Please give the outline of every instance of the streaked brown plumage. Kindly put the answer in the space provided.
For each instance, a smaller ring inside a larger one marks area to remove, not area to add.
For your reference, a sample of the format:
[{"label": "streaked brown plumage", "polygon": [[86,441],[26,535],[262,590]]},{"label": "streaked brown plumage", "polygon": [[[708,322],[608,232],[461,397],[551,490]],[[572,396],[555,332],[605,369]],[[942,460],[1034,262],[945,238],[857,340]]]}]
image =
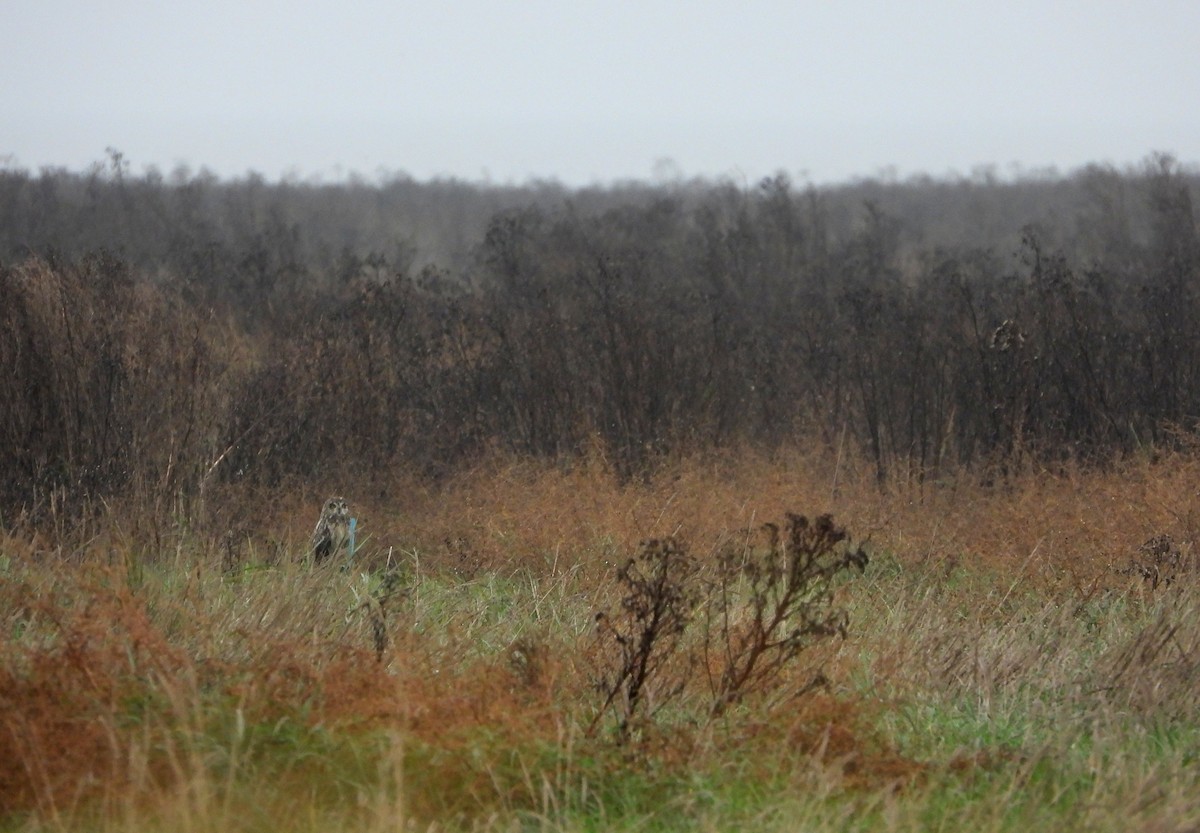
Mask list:
[{"label": "streaked brown plumage", "polygon": [[336,496],[328,499],[325,503],[319,520],[314,530],[311,541],[311,552],[315,561],[319,563],[347,548],[349,540],[349,527],[350,515],[347,501],[344,497]]}]

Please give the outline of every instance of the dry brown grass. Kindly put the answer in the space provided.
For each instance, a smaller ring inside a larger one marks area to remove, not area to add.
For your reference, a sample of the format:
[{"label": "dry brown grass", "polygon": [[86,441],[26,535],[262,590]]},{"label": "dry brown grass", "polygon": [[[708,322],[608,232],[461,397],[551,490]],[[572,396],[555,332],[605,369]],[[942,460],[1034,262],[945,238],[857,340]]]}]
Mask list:
[{"label": "dry brown grass", "polygon": [[464,551],[487,569],[567,567],[584,560],[591,567],[607,553],[629,553],[644,539],[679,535],[701,547],[711,547],[731,530],[750,528],[800,508],[808,514],[832,513],[859,536],[910,564],[961,564],[1023,578],[1036,577],[1038,586],[1085,585],[1112,578],[1112,567],[1124,567],[1147,538],[1164,532],[1189,545],[1200,533],[1200,460],[1188,453],[1169,454],[1160,459],[1134,458],[1097,471],[1067,464],[1054,471],[1040,469],[986,486],[982,476],[965,473],[936,482],[903,482],[879,490],[867,460],[840,458],[809,446],[768,456],[751,453],[688,459],[662,473],[652,484],[617,485],[600,459],[568,468],[498,459],[460,476],[438,490],[399,488],[388,502],[364,501],[363,514],[377,520],[374,533],[389,543],[418,547],[434,562],[452,564]]},{"label": "dry brown grass", "polygon": [[[184,529],[167,551],[150,551],[113,508],[100,533],[69,548],[16,528],[0,536],[0,815],[68,829],[97,817],[106,829],[138,829],[148,818],[167,828],[189,808],[196,830],[220,829],[242,806],[300,803],[313,814],[296,829],[319,829],[332,818],[350,829],[381,829],[386,815],[471,827],[529,812],[564,822],[603,810],[639,771],[670,785],[711,772],[793,791],[882,807],[932,794],[947,781],[970,790],[1009,779],[1037,780],[1039,768],[1078,758],[1077,743],[1126,738],[1097,755],[1094,766],[1129,795],[1157,777],[1164,800],[1137,817],[1148,823],[1185,820],[1187,780],[1171,756],[1156,764],[1120,745],[1194,717],[1200,680],[1200,598],[1186,578],[1160,589],[1120,572],[1150,535],[1165,533],[1191,548],[1200,506],[1196,459],[1184,454],[1128,462],[1104,471],[1037,471],[991,486],[970,477],[879,490],[869,467],[854,459],[797,449],[768,458],[749,454],[684,460],[649,484],[618,486],[600,459],[568,469],[497,459],[436,489],[405,480],[350,495],[367,541],[359,564],[403,566],[404,586],[388,605],[388,643],[378,656],[364,600],[380,590],[354,571],[304,568],[297,559],[322,496],[245,503],[262,517],[231,566],[218,530]],[[616,568],[646,538],[677,535],[701,561],[713,559],[724,541],[788,510],[833,511],[858,540],[867,536],[876,567],[836,592],[850,612],[850,638],[816,645],[771,686],[716,720],[703,720],[703,696],[688,691],[630,745],[584,731],[598,713],[591,615],[617,600]],[[945,722],[942,741],[922,729]],[[585,795],[569,810],[551,803]]]}]

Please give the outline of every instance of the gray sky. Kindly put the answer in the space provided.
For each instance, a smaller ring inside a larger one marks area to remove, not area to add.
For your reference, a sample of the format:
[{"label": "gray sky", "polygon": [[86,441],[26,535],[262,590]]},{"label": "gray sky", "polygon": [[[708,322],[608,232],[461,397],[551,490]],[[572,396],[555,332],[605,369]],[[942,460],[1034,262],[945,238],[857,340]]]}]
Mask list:
[{"label": "gray sky", "polygon": [[1152,151],[1171,151],[1186,163],[1200,162],[1200,2],[1193,0],[1054,2],[837,2],[620,0],[355,2],[235,0],[0,0],[0,161],[33,169],[50,164],[79,170],[104,158],[106,146],[122,150],[136,173],[153,164],[167,172],[181,163],[233,177],[254,170],[273,178],[404,172],[421,179],[444,175],[503,183],[550,177],[571,184],[654,178],[675,167],[682,175],[729,176],[750,181],[779,170],[819,183],[881,173],[970,173],[976,166],[1071,169],[1087,162],[1133,163]]}]

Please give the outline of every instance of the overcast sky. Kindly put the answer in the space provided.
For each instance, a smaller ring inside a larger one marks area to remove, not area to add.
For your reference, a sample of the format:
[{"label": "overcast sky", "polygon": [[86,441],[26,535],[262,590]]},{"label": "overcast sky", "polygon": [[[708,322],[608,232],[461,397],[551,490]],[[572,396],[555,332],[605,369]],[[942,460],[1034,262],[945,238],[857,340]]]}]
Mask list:
[{"label": "overcast sky", "polygon": [[0,162],[35,170],[46,165],[80,169],[103,159],[108,146],[122,151],[135,171],[205,166],[223,176],[259,173],[331,179],[354,172],[370,178],[382,172],[518,183],[551,178],[573,185],[680,174],[753,180],[780,170],[816,184],[882,173],[968,174],[978,166],[1072,169],[1087,162],[1135,163],[1152,151],[1174,152],[1185,164],[1200,161],[1200,1],[948,2],[623,0],[353,2],[226,0],[0,0]]}]

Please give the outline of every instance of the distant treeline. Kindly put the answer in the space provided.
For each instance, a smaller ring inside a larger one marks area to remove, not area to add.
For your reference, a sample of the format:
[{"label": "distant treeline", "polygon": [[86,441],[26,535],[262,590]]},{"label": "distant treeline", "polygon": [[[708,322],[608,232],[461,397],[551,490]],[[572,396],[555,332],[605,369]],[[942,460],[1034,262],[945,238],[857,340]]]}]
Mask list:
[{"label": "distant treeline", "polygon": [[1161,154],[1128,171],[1094,166],[1067,176],[859,182],[835,188],[800,187],[781,175],[755,184],[695,181],[574,190],[551,184],[506,188],[406,180],[326,185],[149,172],[135,177],[119,153],[87,172],[0,170],[0,508],[12,512],[136,491],[171,501],[214,483],[316,483],[335,476],[383,477],[397,468],[444,474],[494,449],[558,459],[601,452],[621,478],[649,477],[660,460],[715,448],[774,447],[797,441],[852,443],[873,461],[878,475],[933,476],[948,468],[1034,458],[1104,458],[1136,447],[1163,444],[1200,414],[1200,233],[1192,206],[1200,178]]}]

